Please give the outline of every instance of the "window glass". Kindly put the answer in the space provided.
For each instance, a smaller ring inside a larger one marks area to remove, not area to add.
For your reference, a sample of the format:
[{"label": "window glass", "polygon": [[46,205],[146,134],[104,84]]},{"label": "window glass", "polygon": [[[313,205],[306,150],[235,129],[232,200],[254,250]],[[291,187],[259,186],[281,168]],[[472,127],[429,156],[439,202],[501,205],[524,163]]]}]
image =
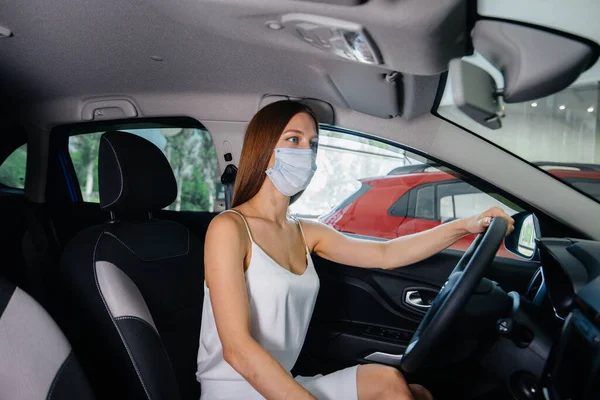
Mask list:
[{"label": "window glass", "polygon": [[[320,221],[341,232],[361,237],[391,239],[433,228],[451,219],[475,215],[492,206],[499,205],[511,214],[521,210],[497,194],[489,195],[458,178],[457,174],[422,157],[398,147],[370,138],[328,127],[321,127],[317,157],[317,170],[311,183],[299,199],[290,206],[290,212],[295,215]],[[454,245],[453,249],[466,250],[473,239],[473,235],[461,240]],[[502,247],[499,255],[516,258]]]},{"label": "window glass", "polygon": [[[314,218],[331,210],[361,188],[362,184],[369,184],[368,177],[375,176],[384,176],[390,171],[399,165],[404,165],[406,156],[404,150],[388,145],[379,141],[363,138],[345,133],[321,128],[319,138],[319,149],[317,155],[317,171],[308,188],[296,202],[290,208],[292,212],[298,215]],[[362,194],[367,193],[372,189],[366,188]]]},{"label": "window glass", "polygon": [[[598,101],[600,97],[599,82],[595,80],[581,79],[562,91],[539,99],[518,103],[504,104],[504,116],[501,120],[502,126],[499,130],[492,130],[471,120],[455,106],[452,94],[452,81],[448,79],[442,100],[438,109],[439,114],[476,134],[517,155],[564,182],[576,188],[600,203],[596,184],[584,185],[572,184],[572,180],[600,181],[600,131]],[[464,59],[481,67],[494,76],[499,87],[503,86],[502,75],[476,52],[473,56]]]},{"label": "window glass", "polygon": [[[147,139],[161,149],[170,163],[177,181],[178,189],[176,200],[165,209],[179,211],[214,211],[222,207],[221,203],[224,199],[223,187],[217,179],[217,155],[210,135],[206,130],[193,128],[145,128],[123,130]],[[69,140],[69,150],[84,201],[89,202],[99,202],[98,181],[98,148],[102,132],[97,132],[71,136]]]},{"label": "window glass", "polygon": [[585,192],[600,202],[600,179],[596,181],[592,180],[569,180],[570,183],[575,187]]},{"label": "window glass", "polygon": [[517,211],[488,194],[481,191],[465,182],[454,182],[456,183],[442,184],[438,184],[438,192],[441,222],[445,222],[454,219],[463,218],[480,213],[490,208],[495,206],[503,208],[509,214],[515,214]]},{"label": "window glass", "polygon": [[480,213],[492,207],[497,206],[503,208],[508,214],[515,214],[516,212],[492,197],[485,193],[479,192],[481,193],[458,194],[460,195],[453,196],[455,213],[453,218],[464,218],[477,213]]},{"label": "window glass", "polygon": [[25,144],[18,148],[5,159],[0,166],[0,184],[11,188],[24,189],[26,171],[27,151],[27,145]]},{"label": "window glass", "polygon": [[418,218],[424,218],[431,219],[435,218],[434,190],[434,186],[430,185],[422,188],[419,188],[416,193],[416,205],[415,216]]},{"label": "window glass", "polygon": [[440,199],[440,204],[439,209],[440,215],[440,219],[443,223],[454,219],[455,217],[454,201],[454,196],[445,196]]}]

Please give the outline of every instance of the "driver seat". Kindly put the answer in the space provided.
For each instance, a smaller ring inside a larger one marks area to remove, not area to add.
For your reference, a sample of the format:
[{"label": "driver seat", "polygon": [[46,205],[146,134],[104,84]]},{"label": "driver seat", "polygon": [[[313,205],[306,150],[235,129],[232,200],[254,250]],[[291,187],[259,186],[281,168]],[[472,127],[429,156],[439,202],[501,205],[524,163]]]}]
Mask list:
[{"label": "driver seat", "polygon": [[153,218],[151,213],[172,204],[177,194],[177,185],[172,169],[162,151],[148,140],[126,132],[113,131],[102,134],[99,150],[99,177],[100,207],[111,212],[111,221],[81,231],[64,249],[61,268],[63,303],[67,310],[65,329],[96,392],[102,398],[159,399],[199,399],[200,387],[195,377],[203,295],[203,244],[188,228],[175,222]]}]

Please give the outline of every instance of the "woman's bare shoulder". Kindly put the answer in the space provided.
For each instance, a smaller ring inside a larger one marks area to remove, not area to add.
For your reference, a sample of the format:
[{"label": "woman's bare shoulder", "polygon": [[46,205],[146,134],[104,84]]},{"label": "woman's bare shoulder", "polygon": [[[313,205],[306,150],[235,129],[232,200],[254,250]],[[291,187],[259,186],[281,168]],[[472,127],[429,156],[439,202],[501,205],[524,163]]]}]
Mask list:
[{"label": "woman's bare shoulder", "polygon": [[248,236],[245,224],[241,216],[233,212],[223,212],[212,219],[209,225],[206,236],[208,242],[216,238],[219,242],[229,246],[236,244],[236,243],[243,244],[248,240],[244,238]]},{"label": "woman's bare shoulder", "polygon": [[302,218],[297,218],[297,219],[301,224],[304,230],[307,231],[319,231],[325,229],[325,230],[329,227],[318,220]]}]

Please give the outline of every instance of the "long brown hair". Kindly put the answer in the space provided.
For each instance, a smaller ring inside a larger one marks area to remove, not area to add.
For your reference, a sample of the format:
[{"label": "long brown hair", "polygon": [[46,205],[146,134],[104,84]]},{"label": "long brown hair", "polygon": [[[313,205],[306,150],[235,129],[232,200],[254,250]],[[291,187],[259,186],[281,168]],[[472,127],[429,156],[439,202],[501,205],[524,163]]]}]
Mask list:
[{"label": "long brown hair", "polygon": [[307,113],[312,117],[315,123],[315,129],[318,129],[318,120],[314,111],[304,104],[295,101],[283,100],[268,105],[261,109],[251,120],[246,131],[234,188],[232,207],[238,206],[248,201],[258,193],[265,179],[268,165],[272,152],[289,121],[296,115],[300,113]]}]

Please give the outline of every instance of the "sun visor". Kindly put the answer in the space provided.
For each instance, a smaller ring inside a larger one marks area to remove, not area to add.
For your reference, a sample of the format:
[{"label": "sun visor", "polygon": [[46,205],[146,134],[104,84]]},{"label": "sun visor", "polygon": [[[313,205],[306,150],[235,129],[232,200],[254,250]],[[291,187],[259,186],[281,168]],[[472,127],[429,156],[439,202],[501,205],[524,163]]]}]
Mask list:
[{"label": "sun visor", "polygon": [[288,100],[297,101],[306,105],[314,111],[320,123],[331,125],[335,125],[335,115],[333,107],[328,103],[318,99],[294,97],[282,95],[265,95],[261,100],[258,108],[259,110],[271,103],[283,100]]},{"label": "sun visor", "polygon": [[353,63],[325,62],[326,69],[333,83],[350,108],[356,111],[381,118],[392,118],[401,116],[403,119],[410,120],[429,112],[434,102],[441,75],[425,75],[403,74],[373,66],[367,66]]},{"label": "sun visor", "polygon": [[539,27],[525,26],[505,21],[487,20],[479,20],[472,31],[473,47],[504,75],[503,100],[508,103],[524,102],[544,97],[566,88],[578,78],[580,74],[589,68],[597,61],[599,54],[599,46],[587,40],[549,31]]},{"label": "sun visor", "polygon": [[326,70],[337,89],[351,109],[367,114],[383,118],[392,118],[401,115],[401,103],[402,93],[401,74],[376,67],[371,67],[355,63],[325,62]]}]

